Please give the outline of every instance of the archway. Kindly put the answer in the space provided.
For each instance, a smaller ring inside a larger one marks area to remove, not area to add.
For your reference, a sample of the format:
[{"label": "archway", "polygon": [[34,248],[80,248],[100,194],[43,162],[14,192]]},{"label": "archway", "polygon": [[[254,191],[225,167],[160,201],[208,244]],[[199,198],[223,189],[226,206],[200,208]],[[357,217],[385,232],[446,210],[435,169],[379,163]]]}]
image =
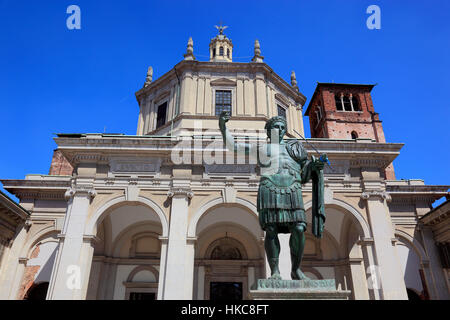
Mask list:
[{"label": "archway", "polygon": [[[124,201],[120,202],[115,199],[94,214],[86,229],[94,232],[97,240],[94,245],[94,251],[88,288],[87,299],[97,299],[120,300],[129,299],[140,300],[158,298],[158,291],[160,276],[160,263],[163,247],[160,238],[166,231],[167,224],[165,215],[161,209],[148,201],[141,201],[134,202]],[[136,269],[142,271],[136,276]]]},{"label": "archway", "polygon": [[[352,292],[351,299],[370,299],[370,294],[367,282],[366,268],[371,264],[361,247],[361,239],[370,238],[370,229],[367,222],[360,212],[349,204],[337,199],[333,199],[325,205],[326,219],[324,232],[324,236],[321,240],[315,239],[316,243],[319,247],[322,254],[308,259],[306,253],[302,266],[313,268],[325,279],[335,279],[338,287]],[[307,212],[308,230],[310,233],[311,217],[311,201],[306,204]]]},{"label": "archway", "polygon": [[[47,289],[59,244],[57,237],[57,232],[53,231],[45,230],[40,232],[28,242],[22,251],[25,253],[28,258],[22,277],[21,282],[17,296],[18,299],[26,299],[32,292],[34,297],[44,292],[41,286],[34,291],[37,285],[47,283]],[[45,300],[45,295],[42,299]]]},{"label": "archway", "polygon": [[259,226],[257,216],[247,206],[236,204],[217,204],[206,210],[202,214],[197,220],[195,231],[197,238],[195,254],[194,282],[194,299],[215,299],[220,300],[224,295],[231,299],[248,299],[248,291],[258,277],[265,277],[264,262],[264,250],[262,241],[263,233]]}]

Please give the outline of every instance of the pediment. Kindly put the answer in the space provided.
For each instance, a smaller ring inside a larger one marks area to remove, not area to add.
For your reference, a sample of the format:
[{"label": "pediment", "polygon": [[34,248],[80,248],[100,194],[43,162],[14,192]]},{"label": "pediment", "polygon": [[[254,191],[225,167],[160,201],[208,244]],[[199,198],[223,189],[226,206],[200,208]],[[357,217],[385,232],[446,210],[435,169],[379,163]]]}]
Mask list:
[{"label": "pediment", "polygon": [[288,99],[284,96],[278,93],[276,93],[275,96],[275,98],[279,100],[281,102],[286,105],[286,107],[290,105],[290,103]]},{"label": "pediment", "polygon": [[236,86],[236,82],[229,79],[224,78],[220,78],[212,81],[210,83],[211,86]]}]

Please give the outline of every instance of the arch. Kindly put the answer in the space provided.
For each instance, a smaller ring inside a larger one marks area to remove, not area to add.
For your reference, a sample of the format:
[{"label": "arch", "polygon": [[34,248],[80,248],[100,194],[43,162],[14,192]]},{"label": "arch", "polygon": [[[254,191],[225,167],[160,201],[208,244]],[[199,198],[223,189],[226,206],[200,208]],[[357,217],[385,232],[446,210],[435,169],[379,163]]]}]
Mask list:
[{"label": "arch", "polygon": [[151,209],[156,213],[160,220],[162,227],[162,236],[167,238],[168,234],[168,222],[166,217],[163,211],[160,206],[153,201],[145,197],[139,196],[136,201],[130,201],[126,200],[125,196],[121,196],[110,200],[101,206],[94,214],[89,220],[85,228],[85,234],[90,235],[95,235],[97,231],[97,227],[100,221],[102,221],[104,217],[114,209],[128,204],[141,204]]},{"label": "arch", "polygon": [[[360,212],[354,208],[354,207],[343,201],[338,199],[333,198],[325,205],[333,205],[338,207],[351,214],[351,216],[356,224],[360,229],[360,230],[365,238],[371,238],[371,234],[369,226],[367,222]],[[312,206],[312,202],[311,200],[306,203],[305,204],[305,211],[310,210]]]},{"label": "arch", "polygon": [[302,267],[302,270],[304,273],[309,272],[313,274],[318,278],[316,279],[322,280],[323,278],[323,277],[320,272],[313,267]]},{"label": "arch", "polygon": [[217,239],[210,243],[205,253],[205,258],[208,259],[213,259],[212,257],[213,251],[219,247],[224,244],[226,245],[235,247],[238,251],[240,256],[240,259],[247,260],[248,258],[247,251],[242,243],[238,240],[234,238],[230,237],[223,237],[218,239]]},{"label": "arch", "polygon": [[[192,218],[188,228],[188,237],[196,237],[196,232],[197,226],[199,221],[204,214],[209,211],[221,204],[224,204],[223,198],[221,197],[210,200],[202,205],[200,207],[197,211]],[[255,205],[249,201],[245,199],[240,198],[236,198],[236,202],[228,204],[236,204],[246,209],[253,214],[256,219],[258,219],[257,209]]]},{"label": "arch", "polygon": [[[140,222],[137,222],[131,225],[130,225],[122,230],[113,240],[111,244],[111,250],[107,253],[113,256],[118,256],[123,245],[127,238],[131,238],[137,234],[148,233],[156,234],[155,238],[159,240],[159,235],[155,229],[160,227],[151,222],[144,223]],[[146,231],[140,231],[136,234],[136,229],[140,227],[150,228]],[[150,230],[151,227],[153,230]]]},{"label": "arch", "polygon": [[[21,251],[21,257],[29,257],[34,247],[41,241],[47,238],[49,238],[53,236],[57,236],[60,232],[53,227],[55,226],[47,226],[39,231],[30,239],[29,239],[23,247]],[[59,242],[57,239],[55,241]]]},{"label": "arch", "polygon": [[406,232],[402,230],[396,228],[394,231],[395,236],[402,237],[404,241],[405,239],[406,244],[409,244],[410,246],[416,253],[419,257],[421,262],[424,263],[424,262],[428,262],[427,256],[424,249],[417,239],[415,239],[410,235]]},{"label": "arch", "polygon": [[356,131],[352,131],[351,134],[351,138],[353,139],[357,139],[358,137],[358,135]]},{"label": "arch", "polygon": [[157,269],[150,265],[141,265],[136,267],[130,272],[126,281],[129,282],[133,282],[133,279],[135,275],[141,271],[145,270],[149,271],[154,274],[157,283],[159,278],[159,273]]}]

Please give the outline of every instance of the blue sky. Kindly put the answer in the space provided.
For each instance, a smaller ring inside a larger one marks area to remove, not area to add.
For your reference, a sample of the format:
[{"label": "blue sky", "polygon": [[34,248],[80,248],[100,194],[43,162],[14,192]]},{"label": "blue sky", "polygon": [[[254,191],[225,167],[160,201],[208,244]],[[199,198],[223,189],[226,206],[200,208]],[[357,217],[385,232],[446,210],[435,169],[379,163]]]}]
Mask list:
[{"label": "blue sky", "polygon": [[[0,179],[22,179],[29,173],[47,174],[55,146],[53,133],[91,132],[135,134],[138,116],[138,105],[133,94],[144,84],[147,66],[154,66],[154,80],[169,70],[183,58],[189,36],[194,39],[194,53],[198,60],[207,60],[209,40],[217,34],[213,26],[222,20],[228,27],[225,34],[233,40],[235,61],[243,62],[251,60],[254,40],[259,39],[265,62],[288,82],[291,70],[295,70],[301,92],[310,99],[317,82],[378,83],[372,92],[375,109],[380,114],[387,141],[405,143],[400,155],[394,162],[397,179],[423,178],[426,184],[449,184],[450,99],[450,24],[448,20],[450,1],[439,0],[427,1],[324,0],[318,1],[125,1],[40,1],[0,0],[0,104],[3,136],[1,140]],[[381,8],[381,30],[369,30],[366,26],[366,7],[374,4]],[[75,4],[81,8],[81,30],[67,30],[67,6]],[[305,133],[309,137],[309,119],[305,117]]]}]

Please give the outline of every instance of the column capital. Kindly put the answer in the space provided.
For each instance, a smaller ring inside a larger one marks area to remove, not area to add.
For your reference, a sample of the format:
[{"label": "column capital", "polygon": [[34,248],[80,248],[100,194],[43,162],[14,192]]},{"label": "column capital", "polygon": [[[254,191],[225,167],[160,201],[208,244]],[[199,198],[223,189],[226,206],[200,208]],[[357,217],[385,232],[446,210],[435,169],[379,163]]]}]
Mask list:
[{"label": "column capital", "polygon": [[374,243],[374,239],[372,238],[363,238],[357,241],[357,243],[358,245],[363,246],[373,245]]},{"label": "column capital", "polygon": [[83,241],[87,243],[91,243],[89,244],[93,245],[101,240],[98,237],[94,235],[89,235],[85,234],[84,236],[83,234]]},{"label": "column capital", "polygon": [[67,201],[73,198],[75,195],[86,196],[91,200],[95,197],[97,193],[96,192],[92,185],[77,185],[71,187],[67,189],[64,195],[64,196]]},{"label": "column capital", "polygon": [[183,187],[174,187],[169,190],[167,196],[170,198],[176,197],[178,198],[182,197],[186,197],[189,199],[191,199],[194,195],[193,191],[189,188]]},{"label": "column capital", "polygon": [[389,203],[392,199],[390,195],[387,192],[383,191],[374,190],[370,191],[363,191],[360,197],[364,200],[368,200],[372,198],[376,198],[382,201],[385,200]]},{"label": "column capital", "polygon": [[27,261],[30,260],[26,257],[19,257],[18,260],[19,264],[24,264],[22,265],[27,266]]}]

